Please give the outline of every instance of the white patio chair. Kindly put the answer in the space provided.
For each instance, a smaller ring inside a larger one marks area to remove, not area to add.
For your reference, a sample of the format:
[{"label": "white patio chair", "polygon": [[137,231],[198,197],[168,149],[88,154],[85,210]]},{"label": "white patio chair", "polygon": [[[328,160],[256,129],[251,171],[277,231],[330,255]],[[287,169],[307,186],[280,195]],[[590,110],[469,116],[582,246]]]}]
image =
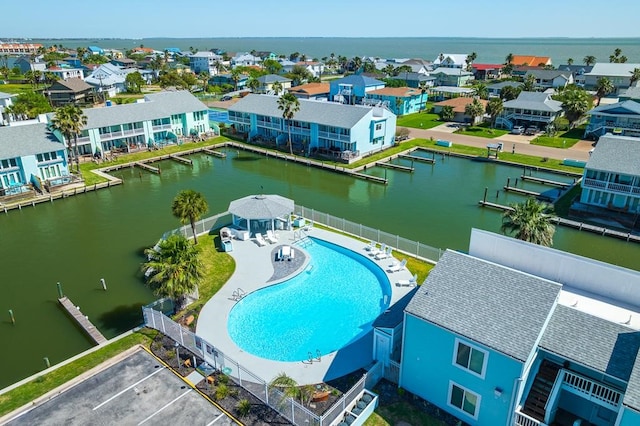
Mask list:
[{"label": "white patio chair", "polygon": [[402,270],[406,265],[407,261],[408,260],[404,259],[400,262],[393,262],[388,268],[388,272],[398,272]]},{"label": "white patio chair", "polygon": [[274,244],[278,242],[278,239],[274,231],[268,229],[264,237],[267,242]]},{"label": "white patio chair", "polygon": [[267,245],[267,243],[264,239],[262,235],[258,233],[255,234],[255,239],[257,243],[260,247]]},{"label": "white patio chair", "polygon": [[380,248],[374,247],[371,251],[370,249],[369,255],[373,257],[377,256],[383,253],[385,253],[387,245],[383,243]]},{"label": "white patio chair", "polygon": [[386,259],[392,257],[392,247],[388,246],[387,246],[385,251],[375,255],[375,259],[377,260],[381,260]]},{"label": "white patio chair", "polygon": [[396,282],[396,286],[407,287],[415,287],[417,284],[417,278],[418,280],[417,274],[414,274],[414,275],[411,279],[407,280],[399,280]]}]

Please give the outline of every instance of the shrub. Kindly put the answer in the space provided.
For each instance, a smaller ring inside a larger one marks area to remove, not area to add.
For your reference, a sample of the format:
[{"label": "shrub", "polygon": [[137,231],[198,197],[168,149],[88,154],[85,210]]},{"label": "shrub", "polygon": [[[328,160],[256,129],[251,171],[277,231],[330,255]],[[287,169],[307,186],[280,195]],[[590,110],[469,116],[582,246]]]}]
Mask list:
[{"label": "shrub", "polygon": [[225,374],[223,374],[218,377],[218,382],[221,384],[225,384],[226,386],[229,382],[229,377]]},{"label": "shrub", "polygon": [[225,398],[230,395],[229,394],[230,390],[226,384],[219,384],[215,392],[215,399],[217,400],[221,400]]},{"label": "shrub", "polygon": [[250,413],[251,409],[251,404],[249,400],[245,399],[241,399],[237,404],[236,406],[236,410],[238,414],[240,417],[244,417],[248,415]]}]

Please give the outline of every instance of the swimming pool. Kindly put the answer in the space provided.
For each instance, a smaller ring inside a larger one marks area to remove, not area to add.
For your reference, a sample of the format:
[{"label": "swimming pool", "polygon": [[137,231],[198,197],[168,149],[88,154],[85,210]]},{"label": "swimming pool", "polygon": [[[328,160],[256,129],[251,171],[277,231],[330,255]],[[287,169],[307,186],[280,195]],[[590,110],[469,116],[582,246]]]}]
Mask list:
[{"label": "swimming pool", "polygon": [[373,321],[389,306],[391,290],[388,278],[382,269],[365,257],[347,249],[319,239],[311,239],[312,243],[304,248],[310,256],[310,262],[305,271],[286,281],[251,293],[236,304],[229,314],[227,326],[230,337],[244,351],[260,357],[278,361],[308,361],[310,353],[314,357],[331,353],[362,337],[371,330]]}]

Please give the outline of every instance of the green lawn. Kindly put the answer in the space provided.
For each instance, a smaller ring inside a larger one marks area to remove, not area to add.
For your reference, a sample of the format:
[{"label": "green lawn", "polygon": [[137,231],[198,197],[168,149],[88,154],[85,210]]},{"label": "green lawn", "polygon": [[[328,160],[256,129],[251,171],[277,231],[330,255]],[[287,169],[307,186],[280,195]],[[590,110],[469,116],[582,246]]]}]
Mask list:
[{"label": "green lawn", "polygon": [[464,126],[459,129],[454,133],[460,134],[488,138],[495,138],[503,135],[508,133],[508,130],[498,129],[492,129],[488,123],[484,123],[474,126]]},{"label": "green lawn", "polygon": [[411,425],[432,426],[445,426],[445,423],[431,416],[408,403],[403,401],[386,406],[379,406],[371,416],[364,423],[365,426],[394,426],[398,424],[402,421]]},{"label": "green lawn", "polygon": [[404,115],[397,118],[397,127],[406,127],[427,129],[435,127],[439,125],[443,124],[438,115],[427,111],[431,111],[433,106],[433,105],[428,103],[424,111],[422,112]]},{"label": "green lawn", "polygon": [[584,133],[586,125],[584,125],[575,128],[563,133],[557,135],[553,137],[545,136],[540,136],[531,141],[530,143],[535,145],[539,145],[552,147],[559,148],[570,148],[583,138]]},{"label": "green lawn", "polygon": [[0,87],[0,92],[12,94],[19,94],[25,92],[32,92],[34,89],[31,84],[2,84]]}]

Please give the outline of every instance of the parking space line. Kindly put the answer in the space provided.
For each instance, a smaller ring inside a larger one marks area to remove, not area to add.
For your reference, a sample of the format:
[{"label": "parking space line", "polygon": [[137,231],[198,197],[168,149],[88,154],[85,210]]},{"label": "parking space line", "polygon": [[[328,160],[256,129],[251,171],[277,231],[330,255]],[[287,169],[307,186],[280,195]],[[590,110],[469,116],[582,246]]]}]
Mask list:
[{"label": "parking space line", "polygon": [[138,426],[139,426],[146,422],[165,409],[186,395],[194,389],[188,389],[188,390],[155,412],[139,423],[138,422]]},{"label": "parking space line", "polygon": [[153,376],[158,373],[164,370],[165,367],[162,367],[145,377],[121,391],[116,394],[110,398],[101,403],[97,406],[93,408],[93,412],[94,411],[111,401],[124,393],[137,385]]},{"label": "parking space line", "polygon": [[212,421],[205,426],[209,426],[215,423],[216,422],[226,414],[222,413]]}]

